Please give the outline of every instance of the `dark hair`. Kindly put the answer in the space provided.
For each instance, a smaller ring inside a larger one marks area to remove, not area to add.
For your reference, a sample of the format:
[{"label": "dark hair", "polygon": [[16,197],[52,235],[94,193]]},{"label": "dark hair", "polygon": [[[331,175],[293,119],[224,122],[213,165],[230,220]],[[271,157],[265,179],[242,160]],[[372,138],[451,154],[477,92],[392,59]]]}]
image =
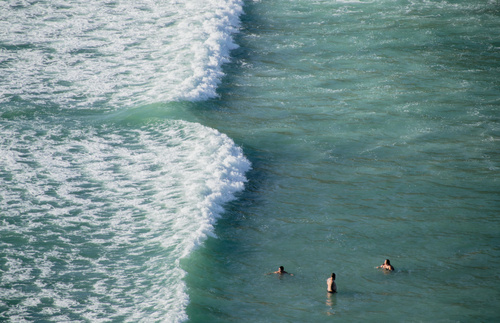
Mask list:
[{"label": "dark hair", "polygon": [[389,265],[390,265],[390,260],[388,259],[386,259],[386,264]]},{"label": "dark hair", "polygon": [[279,269],[284,270],[284,267],[282,266],[280,266]]},{"label": "dark hair", "polygon": [[334,272],[333,274],[332,272],[331,276],[335,281],[336,276]]}]

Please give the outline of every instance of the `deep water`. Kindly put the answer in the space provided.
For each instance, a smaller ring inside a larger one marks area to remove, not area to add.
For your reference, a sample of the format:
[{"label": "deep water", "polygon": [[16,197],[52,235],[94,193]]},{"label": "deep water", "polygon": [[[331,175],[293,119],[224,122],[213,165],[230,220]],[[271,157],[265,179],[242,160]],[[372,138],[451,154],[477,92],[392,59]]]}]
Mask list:
[{"label": "deep water", "polygon": [[[182,265],[188,272],[187,281],[191,302],[187,311],[191,322],[323,322],[336,319],[344,321],[444,322],[496,321],[500,316],[496,305],[500,295],[498,280],[499,254],[499,78],[499,8],[497,2],[433,1],[258,1],[245,3],[241,32],[234,39],[241,47],[233,52],[233,62],[225,68],[226,76],[219,90],[220,98],[209,102],[197,112],[203,122],[227,134],[241,146],[253,165],[245,192],[229,208],[215,230],[216,235]],[[332,272],[337,274],[338,295],[326,294],[326,280]],[[377,268],[387,257],[397,269],[388,275]],[[295,276],[278,277],[264,274],[277,270],[282,265]]]}]

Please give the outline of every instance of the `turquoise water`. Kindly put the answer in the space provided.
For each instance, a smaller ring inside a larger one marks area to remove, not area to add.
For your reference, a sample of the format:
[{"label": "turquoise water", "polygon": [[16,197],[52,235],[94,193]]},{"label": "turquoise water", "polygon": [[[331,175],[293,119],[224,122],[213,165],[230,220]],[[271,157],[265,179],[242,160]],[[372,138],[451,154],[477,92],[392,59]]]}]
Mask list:
[{"label": "turquoise water", "polygon": [[[226,322],[255,321],[259,322],[392,321],[485,322],[498,320],[499,214],[498,138],[499,132],[499,7],[495,2],[395,1],[261,1],[246,3],[242,32],[235,37],[241,47],[235,51],[233,63],[227,66],[220,99],[211,101],[198,112],[207,124],[221,130],[241,145],[253,166],[246,191],[234,202],[216,228],[217,239],[211,239],[184,264],[189,273],[187,280],[191,301],[187,312],[193,322]],[[336,273],[339,293],[331,297],[326,294],[326,280],[332,271]],[[386,258],[390,258],[397,272],[387,275],[374,268]],[[295,276],[280,278],[263,275],[281,265]]]},{"label": "turquoise water", "polygon": [[[500,7],[496,1],[275,1],[245,1],[242,14],[239,1],[179,1],[167,3],[49,2],[1,4],[2,17],[10,17],[0,24],[0,168],[0,319],[10,321],[317,322],[333,321],[488,322],[498,321],[500,249],[499,144]],[[326,294],[326,280],[335,271],[338,294]],[[388,257],[396,271],[388,274],[376,268]],[[282,265],[295,276],[265,275]]]}]

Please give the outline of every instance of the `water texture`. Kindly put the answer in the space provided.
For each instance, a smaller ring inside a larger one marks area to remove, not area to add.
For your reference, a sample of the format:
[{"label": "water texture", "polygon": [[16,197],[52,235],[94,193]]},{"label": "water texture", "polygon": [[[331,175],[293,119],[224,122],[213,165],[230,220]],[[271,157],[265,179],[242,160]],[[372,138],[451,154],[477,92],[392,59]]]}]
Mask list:
[{"label": "water texture", "polygon": [[[498,322],[500,248],[499,148],[500,116],[500,8],[496,0],[472,1],[383,0],[379,1],[183,1],[155,2],[146,0],[132,3],[105,1],[8,1],[0,3],[0,151],[0,319],[5,321],[258,322],[392,321],[397,322]],[[336,272],[338,294],[326,294],[326,278]],[[388,274],[375,267],[389,257],[396,270]],[[294,276],[267,275],[282,265]]]}]

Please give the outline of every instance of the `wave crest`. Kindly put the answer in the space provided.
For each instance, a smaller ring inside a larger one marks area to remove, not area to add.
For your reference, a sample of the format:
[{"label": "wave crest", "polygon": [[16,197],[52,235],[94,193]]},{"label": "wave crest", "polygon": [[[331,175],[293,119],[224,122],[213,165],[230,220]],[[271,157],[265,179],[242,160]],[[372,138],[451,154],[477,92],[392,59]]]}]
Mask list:
[{"label": "wave crest", "polygon": [[239,29],[239,17],[242,12],[242,0],[190,0],[170,2],[153,2],[145,0],[108,3],[99,1],[75,1],[60,3],[39,2],[14,5],[0,4],[0,15],[7,18],[0,22],[0,29],[10,30],[2,35],[3,48],[0,69],[3,76],[0,80],[0,104],[21,99],[37,105],[56,105],[63,108],[112,109],[155,103],[185,100],[194,101],[204,100],[216,96],[216,90],[222,76],[222,65],[229,61],[229,52],[238,46],[232,41],[232,35]]}]

